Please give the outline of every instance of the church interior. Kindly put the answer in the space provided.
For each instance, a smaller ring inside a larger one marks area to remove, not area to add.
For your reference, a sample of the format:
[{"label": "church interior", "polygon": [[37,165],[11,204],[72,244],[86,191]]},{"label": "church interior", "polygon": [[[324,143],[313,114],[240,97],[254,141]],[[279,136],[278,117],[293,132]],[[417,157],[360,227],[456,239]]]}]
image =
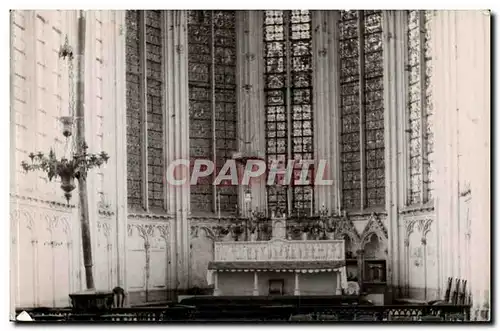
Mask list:
[{"label": "church interior", "polygon": [[[69,294],[84,290],[86,266],[92,268],[97,290],[110,290],[118,286],[127,292],[126,305],[153,304],[193,296],[303,296],[357,294],[376,305],[437,301],[460,288],[463,301],[471,303],[474,318],[487,320],[490,308],[491,223],[490,200],[490,11],[406,10],[149,10],[85,11],[85,53],[74,61],[61,58],[61,45],[78,45],[78,11],[61,10],[14,10],[11,14],[11,239],[11,299],[17,307],[64,307],[70,304]],[[42,172],[24,173],[20,162],[30,160],[30,152],[54,150],[58,157],[71,154],[75,137],[63,137],[61,117],[74,116],[76,80],[84,81],[84,138],[91,153],[107,152],[108,163],[89,172],[86,178],[92,266],[83,261],[78,193],[66,202],[59,179],[49,181]],[[165,177],[168,166],[177,159],[212,161],[217,173],[228,160],[263,160],[266,164],[326,160],[325,176],[332,184],[269,185],[262,181],[252,185],[212,185],[213,176],[207,176],[194,185],[170,186]],[[74,69],[78,60],[83,64],[81,73]]]}]

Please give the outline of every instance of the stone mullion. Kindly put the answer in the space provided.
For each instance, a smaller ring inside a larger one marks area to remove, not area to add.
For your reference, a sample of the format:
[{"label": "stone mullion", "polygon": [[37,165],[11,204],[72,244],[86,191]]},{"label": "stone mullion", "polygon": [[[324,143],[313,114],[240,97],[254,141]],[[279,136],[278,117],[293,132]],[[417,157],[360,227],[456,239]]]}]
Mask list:
[{"label": "stone mullion", "polygon": [[401,81],[404,87],[403,101],[403,107],[404,107],[398,122],[400,128],[398,131],[398,138],[401,142],[398,146],[397,152],[399,156],[398,160],[399,170],[398,174],[401,179],[399,182],[399,189],[398,200],[399,206],[403,208],[409,206],[410,188],[410,172],[409,168],[410,160],[409,155],[410,153],[409,148],[410,144],[409,121],[407,97],[407,91],[409,90],[408,77],[408,70],[406,69],[408,62],[408,23],[408,11],[405,10],[401,13],[404,25],[397,30],[401,31],[400,46],[403,50],[402,60],[404,67],[404,76]]},{"label": "stone mullion", "polygon": [[364,12],[360,9],[358,12],[358,31],[359,49],[358,47],[359,56],[358,60],[359,66],[359,124],[360,156],[360,210],[363,211],[366,205],[366,159],[365,136],[365,85],[364,68],[365,64],[364,47]]},{"label": "stone mullion", "polygon": [[422,205],[426,203],[428,194],[427,189],[428,186],[427,181],[427,172],[428,174],[427,159],[426,118],[426,81],[425,38],[426,33],[425,28],[425,10],[419,10],[418,13],[419,42],[420,54],[419,53],[420,85],[420,140],[421,160],[420,158],[421,178],[420,177],[421,183],[420,202]]},{"label": "stone mullion", "polygon": [[[188,79],[187,74],[188,70],[187,61],[187,10],[170,10],[164,12],[164,35],[163,43],[165,58],[165,100],[166,114],[165,125],[168,129],[167,152],[167,165],[177,159],[189,159],[189,136]],[[168,185],[168,202],[169,212],[173,213],[173,243],[172,247],[176,261],[174,274],[176,275],[174,287],[178,289],[186,289],[189,285],[189,273],[190,231],[188,218],[190,206],[189,170],[183,166],[179,166],[182,178],[187,178],[187,184],[179,186]]]},{"label": "stone mullion", "polygon": [[[210,69],[210,73],[211,105],[211,115],[212,137],[212,161],[214,165],[214,171],[212,175],[212,181],[215,182],[217,175],[218,171],[217,156],[217,132],[216,95],[216,91],[215,72],[216,68],[215,55],[215,21],[214,12],[213,9],[210,13],[211,21],[210,46],[211,62]],[[220,201],[219,191],[218,186],[212,184],[212,209],[215,214],[219,211]]]},{"label": "stone mullion", "polygon": [[[291,35],[291,11],[287,10],[283,10],[283,17],[284,41],[285,67],[286,76],[285,83],[286,90],[285,97],[286,120],[287,148],[287,154],[286,161],[293,160],[292,149],[292,134],[293,130],[292,113],[292,93],[291,60],[292,55],[290,35]],[[287,185],[287,215],[291,215],[294,211],[294,193],[292,185]]]},{"label": "stone mullion", "polygon": [[[236,26],[236,48],[237,46],[236,55],[236,61],[237,69],[236,67],[237,90],[237,109],[239,110],[237,116],[237,137],[239,138],[238,145],[238,150],[241,152],[245,152],[245,146],[244,141],[246,140],[247,132],[247,104],[248,100],[244,88],[247,84],[244,74],[246,72],[245,67],[245,60],[246,38],[244,38],[245,23],[248,18],[249,12],[247,11],[236,11],[236,22],[240,22]],[[244,199],[245,190],[243,186],[239,184],[238,189],[238,210],[244,215],[246,212],[246,205]]]},{"label": "stone mullion", "polygon": [[145,20],[146,10],[140,10],[139,13],[139,68],[139,89],[141,134],[141,167],[142,205],[144,210],[148,211],[149,206],[148,201],[148,134],[147,109],[147,77],[146,34],[146,18]]}]

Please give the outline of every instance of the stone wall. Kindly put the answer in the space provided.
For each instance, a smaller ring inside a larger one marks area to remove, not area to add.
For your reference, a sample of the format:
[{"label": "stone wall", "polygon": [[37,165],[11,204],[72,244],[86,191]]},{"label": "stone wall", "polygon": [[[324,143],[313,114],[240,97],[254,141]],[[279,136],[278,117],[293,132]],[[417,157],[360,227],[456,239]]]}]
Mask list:
[{"label": "stone wall", "polygon": [[[28,153],[41,151],[47,154],[52,147],[58,157],[70,157],[74,147],[72,139],[63,137],[60,116],[70,116],[74,98],[73,88],[77,78],[70,79],[71,68],[67,62],[59,57],[59,51],[66,39],[76,54],[77,30],[77,11],[53,10],[44,11],[14,10],[11,14],[12,41],[11,46],[12,125],[11,159],[11,248],[12,306],[69,306],[68,294],[85,288],[78,210],[78,190],[74,190],[72,200],[67,204],[63,196],[59,180],[49,182],[43,172],[23,173],[20,166],[21,161],[29,161]],[[122,17],[120,11],[86,11],[86,49],[84,61],[86,142],[91,153],[106,151],[110,156],[109,164],[90,172],[88,182],[90,223],[94,262],[94,276],[97,289],[111,289],[119,283],[123,265],[118,267],[120,258],[117,214],[119,207],[116,190],[121,181],[117,175],[122,172],[117,147],[120,138],[115,127],[120,118],[121,101],[119,63]]]}]

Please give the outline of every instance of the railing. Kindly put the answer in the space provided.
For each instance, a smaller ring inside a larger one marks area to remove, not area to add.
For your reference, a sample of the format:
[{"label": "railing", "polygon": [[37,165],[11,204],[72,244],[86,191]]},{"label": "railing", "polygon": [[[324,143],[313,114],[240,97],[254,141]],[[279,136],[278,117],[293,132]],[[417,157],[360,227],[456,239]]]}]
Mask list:
[{"label": "railing", "polygon": [[389,322],[442,321],[453,322],[468,321],[470,317],[470,306],[460,305],[410,305],[368,306],[362,305],[354,306],[303,305],[299,306],[289,305],[275,305],[263,306],[214,304],[196,308],[187,306],[126,308],[114,308],[109,311],[100,313],[78,313],[70,309],[47,308],[43,309],[25,309],[35,321],[41,322],[46,321],[86,321],[153,322],[186,321],[198,322],[203,321],[290,321],[294,322],[303,321],[372,321]]}]

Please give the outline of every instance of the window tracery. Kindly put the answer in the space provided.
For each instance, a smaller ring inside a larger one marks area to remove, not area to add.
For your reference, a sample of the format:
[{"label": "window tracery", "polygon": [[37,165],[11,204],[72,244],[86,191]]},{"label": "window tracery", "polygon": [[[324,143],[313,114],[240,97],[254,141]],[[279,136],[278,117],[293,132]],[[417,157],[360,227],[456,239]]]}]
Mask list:
[{"label": "window tracery", "polygon": [[[216,167],[214,175],[218,173],[227,159],[232,157],[231,153],[236,150],[236,44],[235,11],[190,10],[188,20],[188,64],[190,143],[190,157],[194,159],[201,158],[215,161]],[[235,211],[237,203],[237,187],[223,184],[214,191],[212,185],[214,178],[206,177],[199,180],[198,185],[191,185],[191,211],[215,211],[216,200],[220,195],[220,207],[222,211]]]},{"label": "window tracery", "polygon": [[[312,54],[311,13],[306,10],[277,11],[273,10],[267,10],[264,16],[265,72],[265,92],[266,136],[266,154],[268,165],[278,161],[280,166],[286,167],[289,159],[298,162],[304,160],[313,160],[312,69]],[[313,199],[313,185],[295,185],[287,186],[273,185],[267,187],[268,195],[268,209],[283,212],[300,213],[310,213]],[[309,178],[309,183],[313,183],[314,178]]]},{"label": "window tracery", "polygon": [[340,42],[339,46],[340,50],[341,119],[342,123],[341,142],[342,186],[343,208],[349,210],[362,210],[366,208],[384,206],[385,202],[384,108],[383,91],[383,58],[382,35],[382,11],[366,10],[364,11],[341,11],[339,26]]},{"label": "window tracery", "polygon": [[430,52],[430,11],[422,11],[414,10],[407,13],[407,84],[407,103],[408,143],[409,179],[407,203],[411,205],[426,203],[432,200],[433,184],[432,174],[433,152],[433,131],[432,122],[433,108],[431,90],[431,84],[432,66]]},{"label": "window tracery", "polygon": [[163,149],[163,109],[162,90],[163,86],[162,67],[161,11],[144,11],[128,10],[126,14],[126,75],[127,105],[127,182],[128,204],[133,209],[163,208],[164,197],[163,192],[163,170],[164,166]]}]

